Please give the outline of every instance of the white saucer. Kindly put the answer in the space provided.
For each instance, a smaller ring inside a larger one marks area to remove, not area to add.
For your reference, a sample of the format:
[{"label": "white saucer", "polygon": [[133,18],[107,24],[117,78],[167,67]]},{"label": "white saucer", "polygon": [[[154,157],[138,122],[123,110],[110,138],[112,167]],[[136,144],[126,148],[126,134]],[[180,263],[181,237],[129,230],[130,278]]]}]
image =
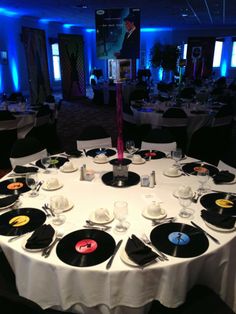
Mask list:
[{"label": "white saucer", "polygon": [[95,163],[102,164],[108,163],[109,159],[108,161],[108,157],[106,160],[100,160],[99,158],[95,157],[94,156],[93,160]]},{"label": "white saucer", "polygon": [[236,230],[236,226],[232,227],[234,228],[227,229],[221,228],[216,226],[209,223],[204,220],[205,224],[210,228],[213,230],[220,232],[225,232],[223,233],[232,232]]},{"label": "white saucer", "polygon": [[167,214],[166,212],[157,216],[155,216],[148,214],[147,209],[146,207],[142,212],[142,214],[145,218],[149,219],[153,219],[157,220],[165,218]]},{"label": "white saucer", "polygon": [[147,161],[143,158],[139,161],[136,161],[132,160],[132,164],[139,165],[139,164],[143,164]]},{"label": "white saucer", "polygon": [[165,171],[164,170],[163,174],[168,177],[179,177],[183,174],[179,171],[178,170],[178,174],[175,175],[169,174]]},{"label": "white saucer", "polygon": [[134,262],[130,259],[125,251],[125,250],[124,246],[122,249],[121,247],[120,256],[121,260],[126,264],[130,266],[137,267],[139,267],[139,265]]},{"label": "white saucer", "polygon": [[60,171],[65,173],[69,173],[77,171],[79,169],[77,167],[72,169],[63,169],[63,167],[60,167]]},{"label": "white saucer", "polygon": [[61,188],[62,186],[63,188],[63,184],[61,182],[57,187],[47,188],[47,187],[45,183],[43,184],[42,185],[42,189],[48,191],[53,191]]},{"label": "white saucer", "polygon": [[112,212],[111,214],[109,211],[110,216],[109,220],[107,220],[101,221],[96,219],[95,216],[95,212],[92,212],[89,217],[89,218],[93,223],[98,224],[102,224],[100,225],[105,224],[107,224],[114,220],[114,216]]},{"label": "white saucer", "polygon": [[236,182],[236,177],[233,181],[229,182],[222,182],[215,185],[228,185],[235,184]]},{"label": "white saucer", "polygon": [[53,242],[56,237],[56,232],[55,232],[51,242],[50,242],[48,246],[41,248],[34,249],[26,248],[26,245],[27,241],[32,234],[33,232],[30,234],[31,235],[23,239],[22,244],[22,248],[27,251],[30,252],[39,252],[43,250],[47,247]]}]

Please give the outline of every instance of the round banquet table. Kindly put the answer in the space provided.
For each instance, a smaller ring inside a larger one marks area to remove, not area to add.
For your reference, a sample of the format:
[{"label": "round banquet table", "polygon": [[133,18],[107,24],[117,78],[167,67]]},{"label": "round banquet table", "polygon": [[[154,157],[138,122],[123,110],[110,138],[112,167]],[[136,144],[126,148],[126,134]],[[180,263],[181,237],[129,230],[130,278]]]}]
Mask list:
[{"label": "round banquet table", "polygon": [[[55,171],[50,174],[44,174],[42,170],[38,171],[43,181],[52,176],[56,176],[63,184],[60,190],[52,191],[40,190],[39,196],[30,199],[28,191],[20,196],[21,207],[31,207],[41,209],[44,203],[49,203],[50,197],[56,194],[65,195],[74,205],[72,209],[65,212],[66,223],[54,229],[62,231],[64,235],[83,228],[85,221],[96,208],[104,207],[112,212],[115,200],[124,200],[128,201],[128,220],[130,224],[129,229],[123,234],[117,234],[114,229],[116,221],[112,220],[111,229],[107,231],[117,242],[123,238],[123,242],[110,269],[106,270],[107,260],[94,266],[86,267],[71,266],[62,262],[57,256],[55,247],[48,258],[41,257],[41,252],[30,252],[23,249],[22,244],[29,235],[10,243],[7,236],[0,236],[0,244],[15,274],[17,287],[20,295],[37,302],[44,309],[51,308],[78,313],[120,313],[147,313],[149,306],[153,300],[158,300],[165,306],[174,308],[184,303],[188,291],[196,284],[203,284],[213,289],[235,312],[236,308],[235,285],[235,273],[236,255],[233,250],[236,244],[235,232],[218,232],[207,227],[200,216],[201,206],[200,202],[190,204],[194,212],[194,217],[190,219],[178,217],[180,206],[178,200],[173,194],[181,184],[190,185],[194,191],[199,185],[196,176],[181,176],[173,178],[165,176],[162,172],[173,164],[173,160],[166,158],[152,160],[140,165],[129,164],[129,171],[143,175],[150,174],[153,169],[156,173],[156,184],[154,188],[143,187],[139,184],[126,188],[119,188],[108,186],[102,183],[101,177],[105,173],[112,170],[112,165],[108,163],[100,164],[94,163],[93,158],[84,156],[70,159],[79,170],[69,173]],[[148,205],[153,198],[160,201],[168,216],[177,216],[177,222],[189,224],[191,219],[220,241],[220,246],[209,239],[209,246],[206,252],[201,255],[190,258],[182,258],[170,256],[168,261],[160,261],[143,268],[131,266],[123,262],[120,256],[128,238],[132,234],[139,236],[145,232],[148,236],[153,228],[151,221],[143,216],[142,212]],[[93,181],[80,181],[80,167],[84,164],[95,171],[95,177]],[[235,192],[235,184],[215,185],[211,178],[207,183],[209,188],[229,192]],[[50,216],[45,223],[51,224]],[[183,162],[194,161],[189,158]],[[1,214],[8,211],[2,209]],[[0,180],[4,181],[9,175]]]}]

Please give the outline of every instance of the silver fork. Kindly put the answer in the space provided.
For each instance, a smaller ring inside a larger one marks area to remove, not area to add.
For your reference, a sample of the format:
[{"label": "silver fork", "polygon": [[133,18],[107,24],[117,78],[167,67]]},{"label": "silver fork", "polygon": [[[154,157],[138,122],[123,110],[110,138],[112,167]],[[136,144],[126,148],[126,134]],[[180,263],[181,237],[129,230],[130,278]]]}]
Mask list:
[{"label": "silver fork", "polygon": [[197,203],[199,198],[202,194],[202,192],[198,191],[197,191],[195,195],[192,199],[193,204],[194,203]]},{"label": "silver fork", "polygon": [[62,239],[63,235],[63,233],[58,231],[56,234],[56,237],[52,243],[42,251],[42,257],[43,255],[46,259],[49,256],[53,248],[56,244],[58,242]]},{"label": "silver fork", "polygon": [[149,238],[148,237],[144,232],[141,237],[142,241],[146,244],[154,248],[155,250],[158,254],[158,258],[160,261],[164,261],[166,260],[167,262],[168,258],[165,254],[160,251],[154,246],[153,245]]},{"label": "silver fork", "polygon": [[45,203],[44,206],[45,210],[49,211],[52,217],[53,216],[54,218],[55,215],[48,203]]}]

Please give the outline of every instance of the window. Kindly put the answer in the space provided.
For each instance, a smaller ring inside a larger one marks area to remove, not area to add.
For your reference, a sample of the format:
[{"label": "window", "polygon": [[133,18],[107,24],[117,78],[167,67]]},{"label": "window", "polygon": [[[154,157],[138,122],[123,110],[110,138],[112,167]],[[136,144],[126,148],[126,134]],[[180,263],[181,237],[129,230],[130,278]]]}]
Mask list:
[{"label": "window", "polygon": [[61,80],[60,63],[59,50],[58,43],[55,43],[51,45],[52,51],[53,65],[54,79],[55,81],[59,81]]},{"label": "window", "polygon": [[187,48],[188,44],[184,44],[183,51],[183,59],[187,59]]},{"label": "window", "polygon": [[220,67],[221,61],[222,50],[223,46],[223,42],[221,41],[216,41],[215,44],[214,54],[213,63],[213,67]]},{"label": "window", "polygon": [[236,41],[233,42],[232,52],[231,63],[231,67],[236,67]]}]

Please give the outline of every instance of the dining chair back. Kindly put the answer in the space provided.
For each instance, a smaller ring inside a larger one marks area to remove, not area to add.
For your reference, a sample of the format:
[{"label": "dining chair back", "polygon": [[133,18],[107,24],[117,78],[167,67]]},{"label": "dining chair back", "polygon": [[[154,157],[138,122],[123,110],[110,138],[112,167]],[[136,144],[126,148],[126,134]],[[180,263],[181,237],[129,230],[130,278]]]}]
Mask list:
[{"label": "dining chair back", "polygon": [[144,136],[141,144],[141,149],[157,149],[162,151],[169,152],[176,149],[177,145],[177,144],[172,135],[168,130],[164,129],[152,129],[146,134],[148,135]]},{"label": "dining chair back", "polygon": [[220,159],[217,167],[221,170],[227,170],[232,173],[236,174],[236,163],[235,166],[232,165],[225,162],[226,161],[221,160]]},{"label": "dining chair back", "polygon": [[37,139],[29,137],[25,137],[27,138],[16,140],[12,147],[10,158],[10,162],[13,170],[15,166],[20,165],[24,165],[47,156],[47,151],[40,143]]},{"label": "dining chair back", "polygon": [[83,129],[81,133],[80,133],[76,142],[78,150],[83,149],[90,149],[98,147],[112,147],[112,141],[111,137],[103,127],[99,125],[90,125]]}]

